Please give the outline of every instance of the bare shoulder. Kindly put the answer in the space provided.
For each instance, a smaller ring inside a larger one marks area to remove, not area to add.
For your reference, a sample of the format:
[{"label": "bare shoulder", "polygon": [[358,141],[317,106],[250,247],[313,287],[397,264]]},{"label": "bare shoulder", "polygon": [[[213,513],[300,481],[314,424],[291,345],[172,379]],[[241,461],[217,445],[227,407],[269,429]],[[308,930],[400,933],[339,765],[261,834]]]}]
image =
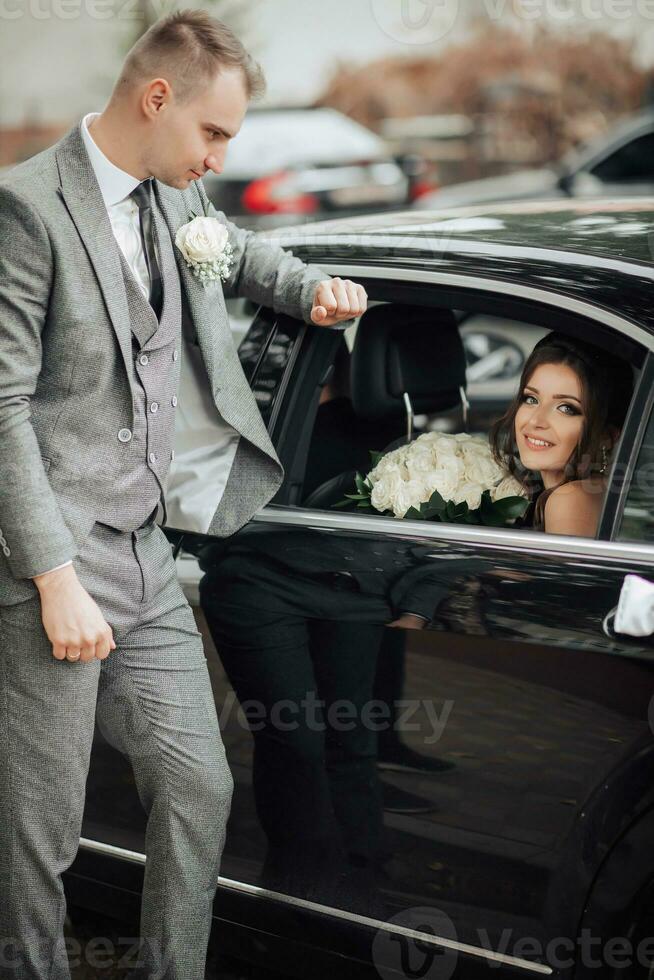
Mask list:
[{"label": "bare shoulder", "polygon": [[604,499],[606,486],[602,479],[589,479],[581,481],[571,481],[553,491],[547,499],[544,512],[545,530],[548,533],[588,536],[595,536]]}]

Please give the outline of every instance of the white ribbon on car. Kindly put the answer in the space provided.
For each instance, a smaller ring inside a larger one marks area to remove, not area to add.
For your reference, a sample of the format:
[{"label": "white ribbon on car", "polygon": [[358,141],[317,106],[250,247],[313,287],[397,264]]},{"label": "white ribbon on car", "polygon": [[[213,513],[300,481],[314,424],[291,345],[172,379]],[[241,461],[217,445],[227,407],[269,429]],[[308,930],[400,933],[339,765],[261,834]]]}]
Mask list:
[{"label": "white ribbon on car", "polygon": [[625,577],[621,591],[614,621],[614,632],[636,636],[648,636],[654,634],[654,584],[636,575],[630,574]]}]

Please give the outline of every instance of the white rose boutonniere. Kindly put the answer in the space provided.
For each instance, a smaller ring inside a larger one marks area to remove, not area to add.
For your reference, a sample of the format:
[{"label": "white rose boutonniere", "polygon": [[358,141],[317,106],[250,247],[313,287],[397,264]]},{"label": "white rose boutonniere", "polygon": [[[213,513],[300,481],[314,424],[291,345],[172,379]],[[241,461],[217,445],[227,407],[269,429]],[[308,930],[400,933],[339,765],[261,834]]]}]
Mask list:
[{"label": "white rose boutonniere", "polygon": [[176,232],[175,243],[180,250],[187,264],[195,276],[205,285],[217,279],[226,280],[230,273],[233,249],[229,242],[227,229],[216,217],[200,216],[181,226]]}]

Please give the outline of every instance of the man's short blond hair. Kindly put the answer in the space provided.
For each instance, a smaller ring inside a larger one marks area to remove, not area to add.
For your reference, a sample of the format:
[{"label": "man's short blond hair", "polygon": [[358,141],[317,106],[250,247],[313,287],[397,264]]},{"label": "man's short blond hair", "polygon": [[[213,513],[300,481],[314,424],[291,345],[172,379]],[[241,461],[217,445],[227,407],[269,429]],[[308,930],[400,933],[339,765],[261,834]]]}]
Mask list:
[{"label": "man's short blond hair", "polygon": [[138,84],[157,77],[165,78],[171,85],[176,101],[183,103],[188,101],[216,76],[223,69],[241,69],[248,99],[258,99],[265,93],[266,85],[262,69],[247,51],[242,43],[230,28],[203,10],[195,9],[183,9],[175,12],[159,20],[146,31],[128,53],[114,91],[118,95]]}]

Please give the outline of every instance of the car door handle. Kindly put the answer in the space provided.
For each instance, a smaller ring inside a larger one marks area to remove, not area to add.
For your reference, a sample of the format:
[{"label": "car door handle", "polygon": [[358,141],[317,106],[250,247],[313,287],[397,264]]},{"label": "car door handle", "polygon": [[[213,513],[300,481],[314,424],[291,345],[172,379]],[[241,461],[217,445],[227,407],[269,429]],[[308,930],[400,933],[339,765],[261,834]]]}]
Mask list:
[{"label": "car door handle", "polygon": [[603,631],[607,637],[614,639],[616,634],[624,634],[632,636],[641,637],[654,635],[654,584],[636,575],[627,575],[624,580],[617,606],[608,612],[603,620]]}]

